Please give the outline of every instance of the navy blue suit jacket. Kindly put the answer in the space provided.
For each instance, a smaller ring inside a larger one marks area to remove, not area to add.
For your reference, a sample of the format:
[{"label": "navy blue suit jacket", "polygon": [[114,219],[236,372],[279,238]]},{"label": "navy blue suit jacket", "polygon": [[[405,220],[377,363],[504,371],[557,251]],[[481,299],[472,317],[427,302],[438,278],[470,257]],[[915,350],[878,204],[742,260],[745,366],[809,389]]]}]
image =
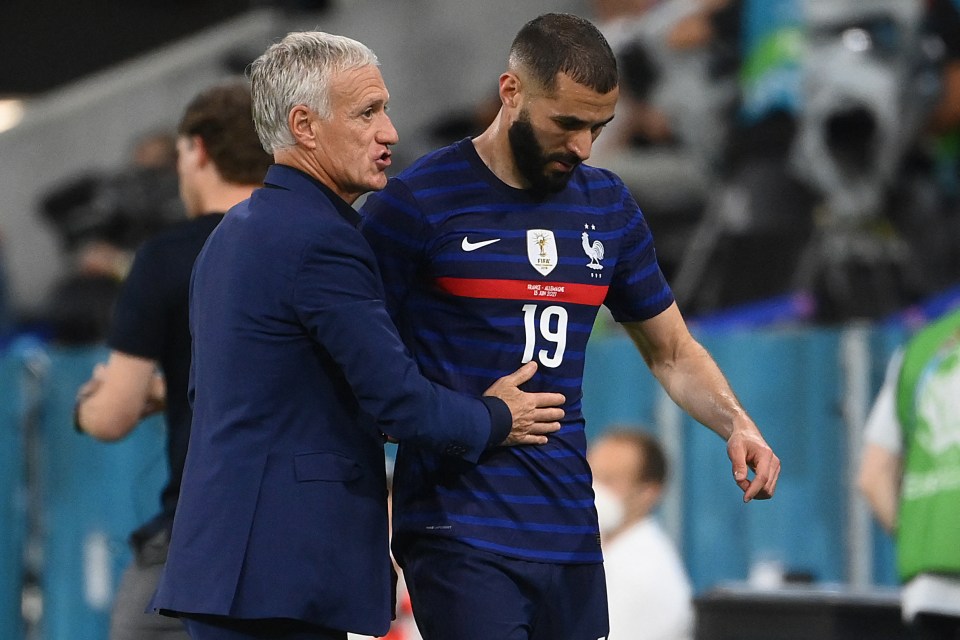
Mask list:
[{"label": "navy blue suit jacket", "polygon": [[392,567],[389,559],[383,433],[474,462],[488,445],[499,443],[509,433],[509,410],[499,399],[474,399],[428,382],[408,355],[386,310],[375,256],[355,226],[359,214],[316,180],[291,167],[272,165],[263,187],[231,210],[207,242],[196,263],[191,286],[190,324],[194,342],[190,391],[195,414],[166,568],[151,607],[164,612],[224,615],[239,618],[293,618],[336,629],[375,635],[386,634],[392,614]]}]

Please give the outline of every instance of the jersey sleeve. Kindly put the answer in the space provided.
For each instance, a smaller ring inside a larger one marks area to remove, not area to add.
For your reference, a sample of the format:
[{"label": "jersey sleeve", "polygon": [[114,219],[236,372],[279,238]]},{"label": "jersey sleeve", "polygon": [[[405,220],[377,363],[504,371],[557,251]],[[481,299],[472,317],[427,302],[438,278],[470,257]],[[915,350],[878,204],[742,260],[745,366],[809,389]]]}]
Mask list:
[{"label": "jersey sleeve", "polygon": [[412,194],[405,184],[397,179],[391,179],[384,190],[370,195],[361,209],[362,219],[359,228],[372,248],[378,262],[385,291],[385,299],[389,313],[395,320],[399,317],[405,298],[413,286],[422,267],[425,253],[426,223]]},{"label": "jersey sleeve", "polygon": [[604,303],[610,310],[615,320],[619,322],[641,321],[654,317],[669,307],[674,301],[674,296],[664,277],[657,260],[652,234],[636,202],[625,186],[621,188],[621,209],[624,216],[623,242],[620,254],[615,267],[613,279]]},{"label": "jersey sleeve", "polygon": [[164,297],[165,293],[164,281],[165,273],[159,251],[156,246],[148,242],[137,253],[130,271],[124,282],[116,303],[107,342],[111,349],[135,356],[157,360],[161,357],[165,340],[166,320]]}]

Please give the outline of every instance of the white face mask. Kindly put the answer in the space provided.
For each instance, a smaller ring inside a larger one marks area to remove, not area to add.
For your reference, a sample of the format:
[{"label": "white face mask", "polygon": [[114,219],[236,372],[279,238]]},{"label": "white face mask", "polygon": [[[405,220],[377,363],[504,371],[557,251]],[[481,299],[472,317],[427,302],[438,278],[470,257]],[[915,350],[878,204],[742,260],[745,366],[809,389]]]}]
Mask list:
[{"label": "white face mask", "polygon": [[623,500],[619,497],[610,489],[601,483],[595,482],[593,486],[595,497],[595,503],[598,515],[599,528],[601,535],[608,535],[619,528],[624,521],[625,511]]}]

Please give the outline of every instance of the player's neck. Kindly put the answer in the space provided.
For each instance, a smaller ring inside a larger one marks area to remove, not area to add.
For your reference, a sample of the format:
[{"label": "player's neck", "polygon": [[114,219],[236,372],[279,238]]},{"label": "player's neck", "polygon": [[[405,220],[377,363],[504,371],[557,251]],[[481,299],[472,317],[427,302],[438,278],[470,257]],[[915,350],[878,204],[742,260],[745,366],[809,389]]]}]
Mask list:
[{"label": "player's neck", "polygon": [[250,197],[253,190],[260,185],[252,185],[229,183],[224,182],[216,187],[209,190],[204,196],[200,210],[199,215],[211,213],[221,213],[225,212],[238,203]]},{"label": "player's neck", "polygon": [[491,125],[481,134],[472,140],[477,153],[486,166],[503,182],[512,188],[524,189],[529,186],[520,174],[517,168],[510,145],[506,127],[502,123],[502,110]]}]

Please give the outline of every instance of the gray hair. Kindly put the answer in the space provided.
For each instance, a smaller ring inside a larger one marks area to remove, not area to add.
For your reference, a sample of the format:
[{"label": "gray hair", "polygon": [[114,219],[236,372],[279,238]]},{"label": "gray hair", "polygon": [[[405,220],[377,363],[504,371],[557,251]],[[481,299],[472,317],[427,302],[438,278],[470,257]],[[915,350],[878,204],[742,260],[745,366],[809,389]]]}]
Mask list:
[{"label": "gray hair", "polygon": [[251,86],[253,121],[263,148],[269,153],[294,146],[295,141],[286,121],[291,110],[298,105],[304,105],[313,110],[323,119],[331,116],[329,86],[332,78],[343,71],[379,63],[375,54],[366,45],[347,37],[316,31],[290,33],[279,42],[273,44],[251,64],[249,72]]}]

